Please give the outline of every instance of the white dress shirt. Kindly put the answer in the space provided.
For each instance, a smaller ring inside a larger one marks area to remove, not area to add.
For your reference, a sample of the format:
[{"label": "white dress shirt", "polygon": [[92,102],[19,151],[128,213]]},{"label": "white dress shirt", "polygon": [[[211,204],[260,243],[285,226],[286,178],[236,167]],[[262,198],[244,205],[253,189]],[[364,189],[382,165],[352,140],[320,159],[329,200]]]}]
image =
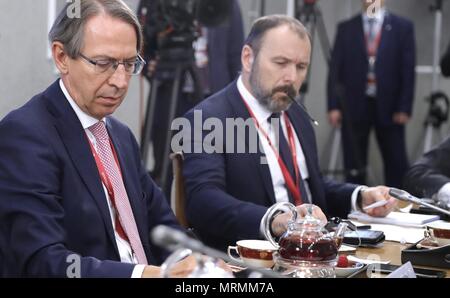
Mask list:
[{"label": "white dress shirt", "polygon": [[386,8],[384,7],[380,9],[371,17],[370,17],[365,13],[362,14],[363,24],[364,28],[364,32],[369,35],[369,18],[374,20],[373,28],[376,35],[381,29],[386,13]]},{"label": "white dress shirt", "polygon": [[[137,260],[131,248],[130,244],[119,236],[115,228],[115,222],[116,211],[109,197],[107,189],[102,182],[103,189],[106,197],[110,215],[112,223],[114,230],[116,243],[120,254],[121,262],[137,264]],[[97,149],[97,144],[96,140],[94,136],[88,128],[98,122],[99,120],[89,115],[82,110],[76,103],[70,95],[64,84],[62,80],[60,79],[59,83],[63,93],[77,116],[89,140],[93,146],[96,151]],[[140,264],[135,266],[131,277],[141,277],[144,269],[145,265]],[[104,118],[100,121],[104,121],[106,125],[106,118]]]},{"label": "white dress shirt", "polygon": [[[266,157],[266,161],[269,167],[276,200],[276,202],[285,202],[289,201],[288,193],[283,175],[279,164],[276,157],[267,140],[260,130],[258,130],[258,134],[261,145]],[[237,83],[237,87],[242,97],[251,109],[255,116],[261,127],[268,135],[273,145],[275,145],[276,141],[275,132],[272,125],[271,126],[267,119],[271,116],[272,112],[260,104],[256,98],[247,90],[242,81],[242,77],[239,77]],[[309,179],[309,173],[306,164],[306,160],[297,136],[294,132],[294,138],[297,156],[296,162],[299,167],[300,173],[308,193],[306,198],[302,198],[304,203],[310,202],[310,197],[309,188],[305,179]],[[283,117],[285,116],[283,111],[280,123],[284,135],[287,135],[285,124]]]}]

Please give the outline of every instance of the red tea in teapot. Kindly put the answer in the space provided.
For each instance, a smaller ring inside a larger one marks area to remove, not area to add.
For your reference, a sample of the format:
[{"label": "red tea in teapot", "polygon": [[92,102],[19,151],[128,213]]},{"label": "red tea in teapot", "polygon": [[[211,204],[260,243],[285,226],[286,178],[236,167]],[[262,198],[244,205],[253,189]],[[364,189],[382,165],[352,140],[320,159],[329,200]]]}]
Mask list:
[{"label": "red tea in teapot", "polygon": [[338,253],[338,247],[337,242],[332,239],[327,238],[321,239],[303,239],[295,235],[290,235],[292,236],[285,237],[280,240],[279,247],[280,245],[279,252],[282,257],[286,259],[296,260],[315,261],[327,261],[332,260],[336,258]]}]

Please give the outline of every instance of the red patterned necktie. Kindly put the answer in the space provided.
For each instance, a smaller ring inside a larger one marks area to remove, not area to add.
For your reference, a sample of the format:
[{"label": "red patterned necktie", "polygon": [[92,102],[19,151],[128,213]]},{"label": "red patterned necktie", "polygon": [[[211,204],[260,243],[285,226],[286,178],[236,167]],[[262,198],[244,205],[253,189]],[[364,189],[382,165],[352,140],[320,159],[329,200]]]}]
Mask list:
[{"label": "red patterned necktie", "polygon": [[118,231],[119,235],[124,233],[119,233],[122,226],[126,236],[121,238],[128,240],[139,264],[148,264],[147,260],[138,231],[136,223],[129,200],[123,181],[118,164],[117,164],[112,151],[111,144],[104,121],[100,121],[88,128],[91,131],[95,138],[97,143],[97,152],[106,173],[112,185],[114,195],[111,199],[116,211],[116,217],[119,221],[116,220],[116,230]]},{"label": "red patterned necktie", "polygon": [[306,193],[302,186],[302,180],[300,174],[299,181],[295,181],[297,178],[295,172],[295,168],[293,167],[298,167],[297,162],[293,160],[291,150],[287,140],[283,132],[281,121],[281,113],[272,113],[270,117],[266,120],[272,125],[272,120],[275,119],[279,122],[278,131],[275,131],[275,133],[278,137],[278,146],[279,154],[281,158],[285,164],[287,169],[295,184],[299,186],[300,192],[300,197],[296,198],[292,191],[287,186],[288,195],[292,200],[296,206],[303,204],[302,196]]}]

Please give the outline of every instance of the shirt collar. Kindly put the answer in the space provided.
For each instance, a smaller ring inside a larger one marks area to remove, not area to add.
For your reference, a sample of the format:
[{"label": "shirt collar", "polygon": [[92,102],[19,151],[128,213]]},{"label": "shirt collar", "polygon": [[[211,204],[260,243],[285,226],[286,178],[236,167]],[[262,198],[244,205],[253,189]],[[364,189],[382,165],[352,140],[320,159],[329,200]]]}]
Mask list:
[{"label": "shirt collar", "polygon": [[[374,15],[373,18],[375,19],[376,23],[379,23],[383,21],[387,11],[385,7],[381,7]],[[364,23],[368,23],[368,20],[369,18],[367,14],[363,12],[362,15],[362,16]]]},{"label": "shirt collar", "polygon": [[[84,130],[95,124],[99,121],[99,120],[89,115],[82,110],[73,99],[70,95],[67,89],[64,84],[62,79],[60,79],[59,82],[60,87],[62,91],[72,108],[76,114]],[[106,125],[106,118],[103,118],[101,121],[105,122]]]},{"label": "shirt collar", "polygon": [[252,111],[259,123],[263,123],[263,121],[265,121],[271,116],[272,112],[269,110],[258,101],[250,92],[246,87],[243,82],[242,80],[242,76],[239,76],[238,80],[237,81],[237,87],[239,92],[244,100],[251,109]]}]

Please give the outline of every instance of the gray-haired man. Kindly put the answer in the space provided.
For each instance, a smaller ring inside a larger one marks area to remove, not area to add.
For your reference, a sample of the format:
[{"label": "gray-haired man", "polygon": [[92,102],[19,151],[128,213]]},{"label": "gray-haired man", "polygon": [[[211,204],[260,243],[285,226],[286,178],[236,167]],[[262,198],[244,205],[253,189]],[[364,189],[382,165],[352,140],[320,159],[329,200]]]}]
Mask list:
[{"label": "gray-haired man", "polygon": [[[62,77],[42,93],[37,95],[22,107],[10,113],[0,123],[0,219],[0,257],[4,259],[3,272],[4,276],[71,277],[126,277],[159,276],[159,265],[168,254],[153,244],[149,238],[149,231],[159,223],[180,228],[163,195],[146,173],[140,162],[138,146],[130,130],[110,116],[122,102],[126,95],[131,75],[139,74],[144,64],[139,54],[142,44],[141,28],[134,14],[121,0],[82,0],[80,10],[80,18],[70,18],[67,13],[68,4],[56,20],[49,34],[54,61]],[[181,275],[188,273],[195,263],[191,257],[178,264],[176,271]]]}]

